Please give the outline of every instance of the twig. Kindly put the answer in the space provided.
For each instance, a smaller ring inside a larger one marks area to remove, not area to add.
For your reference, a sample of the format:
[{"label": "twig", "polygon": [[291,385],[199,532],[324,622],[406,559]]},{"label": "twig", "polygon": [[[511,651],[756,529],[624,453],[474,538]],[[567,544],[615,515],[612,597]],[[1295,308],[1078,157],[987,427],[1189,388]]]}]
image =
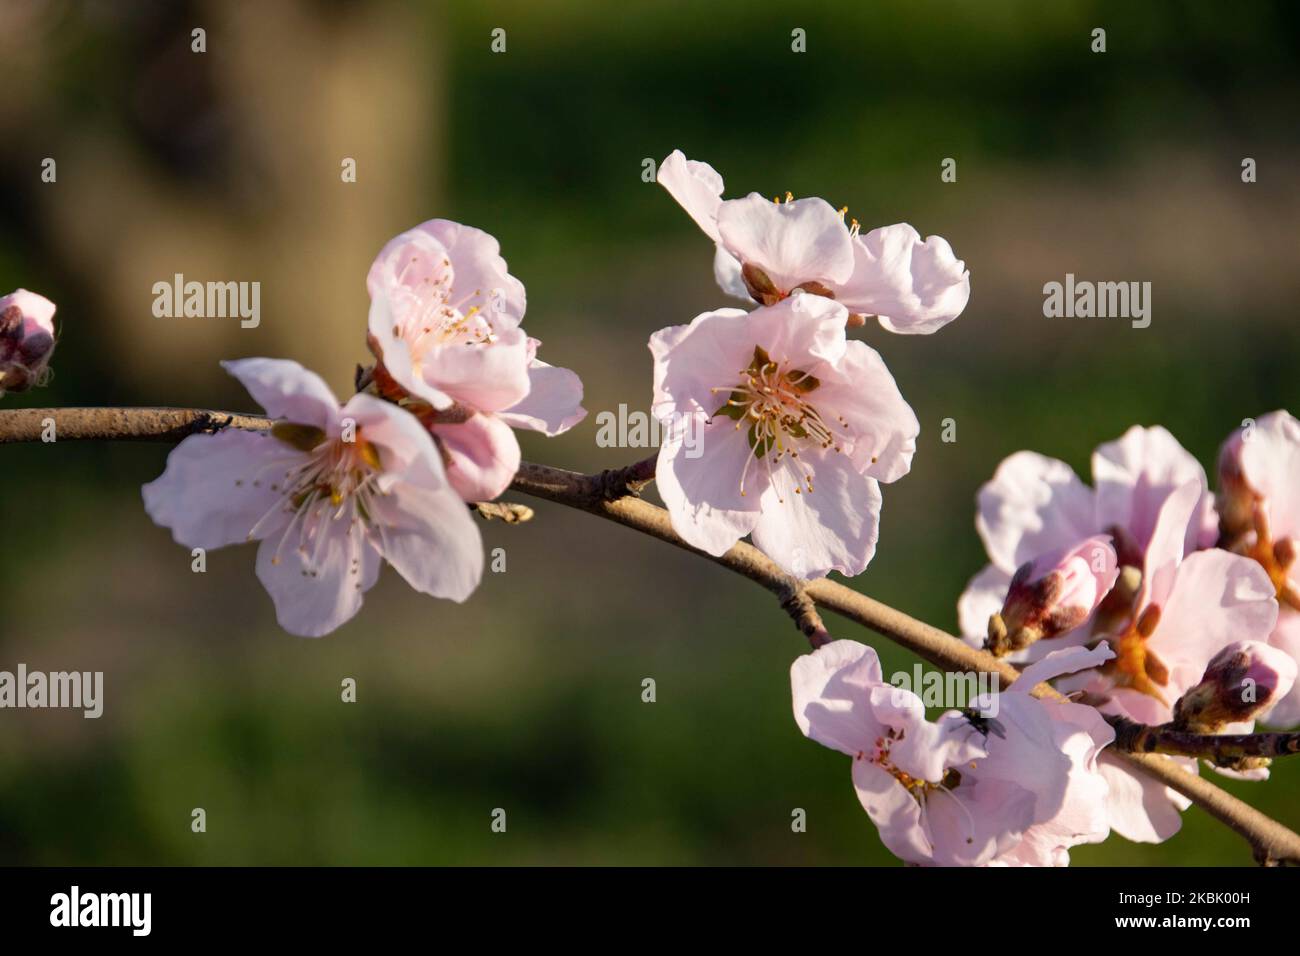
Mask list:
[{"label": "twig", "polygon": [[[700,555],[751,580],[777,595],[798,623],[812,621],[804,600],[792,599],[790,578],[770,559],[743,541],[716,558],[689,546],[673,531],[667,511],[630,495],[609,499],[610,482],[602,475],[589,475],[523,462],[511,486],[515,490],[594,514]],[[264,429],[270,425],[266,418],[197,410],[144,408],[0,410],[0,442],[40,441],[44,420],[54,420],[59,440],[177,440],[195,432],[231,427]],[[801,595],[892,640],[942,669],[953,671],[980,671],[996,675],[1004,687],[1019,677],[1013,666],[951,635],[831,580],[819,579],[797,589]],[[1247,840],[1260,864],[1300,864],[1300,835],[1201,777],[1187,772],[1163,756],[1115,751],[1114,757],[1185,796]],[[1045,684],[1033,689],[1040,698],[1060,699],[1059,693]]]},{"label": "twig", "polygon": [[1280,757],[1300,753],[1300,733],[1258,733],[1235,735],[1200,734],[1177,729],[1168,724],[1153,726],[1142,724],[1121,716],[1107,716],[1107,720],[1116,731],[1115,749],[1138,753],[1157,753],[1203,759],[1220,766],[1230,766],[1244,759]]}]

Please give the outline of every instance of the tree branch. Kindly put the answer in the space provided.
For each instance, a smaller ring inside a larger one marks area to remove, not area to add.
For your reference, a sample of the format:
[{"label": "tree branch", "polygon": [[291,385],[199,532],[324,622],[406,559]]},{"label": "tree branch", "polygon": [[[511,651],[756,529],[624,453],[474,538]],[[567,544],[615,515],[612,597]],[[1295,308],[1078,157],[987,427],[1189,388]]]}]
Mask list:
[{"label": "tree branch", "polygon": [[[722,556],[711,556],[688,545],[673,531],[667,511],[635,497],[612,495],[611,472],[589,475],[523,462],[511,486],[514,490],[591,513],[704,557],[747,578],[775,594],[814,646],[828,638],[813,604],[835,612],[890,639],[946,671],[983,671],[996,675],[1004,688],[1019,678],[1015,667],[944,632],[827,578],[805,583],[795,581],[755,547],[741,541]],[[45,420],[53,420],[58,440],[145,440],[176,441],[188,435],[230,427],[264,429],[271,423],[263,417],[190,409],[134,408],[69,408],[0,410],[0,443],[42,440]],[[1187,772],[1162,755],[1114,750],[1113,757],[1179,792],[1246,839],[1261,865],[1300,864],[1300,835],[1203,778]],[[650,479],[645,473],[652,458],[629,467],[638,471],[624,479],[630,492],[635,481],[638,489]],[[1063,699],[1053,688],[1040,684],[1033,693],[1047,699]]]},{"label": "tree branch", "polygon": [[1203,759],[1219,766],[1232,767],[1241,761],[1259,758],[1267,759],[1300,753],[1300,733],[1275,732],[1232,735],[1201,734],[1177,729],[1170,724],[1154,726],[1142,724],[1121,716],[1108,715],[1106,719],[1116,731],[1115,749],[1138,753],[1158,753]]}]

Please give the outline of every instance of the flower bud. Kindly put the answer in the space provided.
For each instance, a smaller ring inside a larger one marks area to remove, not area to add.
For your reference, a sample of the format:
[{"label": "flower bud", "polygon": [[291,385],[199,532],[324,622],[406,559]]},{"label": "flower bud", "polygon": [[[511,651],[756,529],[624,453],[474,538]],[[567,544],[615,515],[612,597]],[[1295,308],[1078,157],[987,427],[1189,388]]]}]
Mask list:
[{"label": "flower bud", "polygon": [[1044,555],[1021,566],[1013,578],[1002,611],[990,618],[987,648],[998,657],[1026,647],[1038,640],[1059,636],[1081,625],[1101,602],[1115,583],[1118,573],[1116,553],[1107,536],[1095,536],[1071,547]]},{"label": "flower bud", "polygon": [[1280,649],[1261,642],[1241,641],[1224,648],[1209,663],[1200,682],[1177,701],[1174,707],[1174,726],[1197,733],[1215,733],[1227,724],[1250,721],[1291,690],[1297,675],[1297,664],[1291,656]]},{"label": "flower bud", "polygon": [[55,345],[53,317],[56,306],[40,295],[21,289],[0,298],[0,397],[8,391],[20,392],[45,381],[49,360]]}]

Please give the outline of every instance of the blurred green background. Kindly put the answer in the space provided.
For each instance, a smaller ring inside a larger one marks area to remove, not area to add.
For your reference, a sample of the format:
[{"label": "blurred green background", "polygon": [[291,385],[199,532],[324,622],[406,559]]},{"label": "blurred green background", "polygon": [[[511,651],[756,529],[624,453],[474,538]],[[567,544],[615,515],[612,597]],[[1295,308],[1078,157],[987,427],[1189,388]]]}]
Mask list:
[{"label": "blurred green background", "polygon": [[[948,238],[971,270],[973,297],[962,319],[932,337],[891,337],[873,325],[862,333],[885,357],[923,425],[913,473],[886,489],[880,554],[853,586],[938,626],[955,627],[955,598],[984,561],[973,527],[973,495],[1007,453],[1031,447],[1087,471],[1090,449],[1135,424],[1165,424],[1205,464],[1241,418],[1300,404],[1297,254],[1300,6],[1288,3],[902,2],[477,2],[70,3],[8,0],[0,10],[0,288],[28,287],[56,300],[61,336],[52,385],[3,405],[168,404],[253,409],[216,361],[246,355],[292,356],[316,369],[344,395],[364,351],[365,269],[386,239],[427,217],[449,217],[491,230],[530,296],[526,328],[545,341],[544,357],[584,376],[588,421],[554,441],[524,435],[525,457],[584,471],[619,465],[645,452],[596,447],[596,412],[650,404],[649,333],[727,303],[711,282],[711,246],[661,188],[641,182],[642,161],[677,148],[720,169],[728,193],[822,195],[869,226],[903,220]],[[107,704],[97,722],[73,712],[0,710],[0,863],[111,864],[651,863],[893,864],[853,794],[847,759],[803,739],[791,720],[787,670],[802,641],[769,596],[719,568],[585,515],[542,503],[528,526],[483,525],[487,547],[505,547],[508,561],[464,607],[419,597],[387,571],[355,621],[319,642],[280,633],[246,547],[210,554],[206,575],[142,511],[138,487],[161,472],[166,447],[57,444],[3,448],[0,668],[104,670]],[[1249,864],[1244,843],[1194,808],[1179,835],[1159,847],[1110,841],[1074,851],[1075,864]],[[1070,272],[1081,278],[1153,282],[1153,324],[1042,318],[1042,285]],[[262,326],[243,331],[233,319],[154,319],[151,285],[173,276],[262,282]],[[1300,759],[1266,783],[1224,785],[1294,828],[1300,826]],[[836,634],[875,643],[889,672],[913,662],[884,641],[832,620]],[[358,703],[340,703],[342,678],[358,681]],[[340,183],[342,158],[357,159],[358,182]],[[190,832],[191,808],[206,808],[207,833]],[[1107,29],[1107,53],[1089,51],[1092,28]],[[42,158],[57,159],[57,183],[39,181]],[[1259,182],[1241,183],[1242,158],[1257,160]],[[939,181],[944,157],[957,159],[957,183]],[[190,52],[192,28],[206,29],[207,53]],[[957,442],[939,442],[941,420],[956,419]],[[791,833],[792,809],[807,810],[807,833]],[[507,834],[488,828],[496,807],[508,811]],[[806,30],[807,53],[791,52],[791,29]],[[489,51],[492,29],[506,30],[506,53]],[[657,681],[657,702],[640,701],[644,677]]]}]

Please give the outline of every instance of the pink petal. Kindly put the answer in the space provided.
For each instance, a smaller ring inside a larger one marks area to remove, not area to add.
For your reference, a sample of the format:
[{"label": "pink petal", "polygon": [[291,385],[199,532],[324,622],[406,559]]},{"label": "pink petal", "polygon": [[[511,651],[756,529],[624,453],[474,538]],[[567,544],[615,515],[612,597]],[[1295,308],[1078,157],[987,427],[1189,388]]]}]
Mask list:
[{"label": "pink petal", "polygon": [[848,230],[838,212],[821,198],[807,198],[785,203],[774,203],[755,192],[744,198],[723,202],[718,211],[718,228],[722,245],[742,263],[760,268],[781,292],[789,293],[806,281],[839,284],[848,280],[854,270],[854,252]]},{"label": "pink petal", "polygon": [[1135,772],[1107,753],[1103,753],[1098,761],[1098,768],[1109,787],[1107,806],[1110,828],[1128,840],[1145,843],[1160,843],[1177,833],[1181,826],[1181,811],[1191,805],[1188,799],[1146,775]]},{"label": "pink petal", "polygon": [[380,557],[368,541],[359,521],[333,517],[327,501],[315,511],[314,534],[305,538],[299,548],[297,531],[290,531],[289,540],[282,542],[279,536],[268,537],[258,547],[256,574],[274,601],[278,623],[288,632],[302,637],[319,637],[331,632],[352,618],[362,606],[364,592],[373,585],[378,576]]},{"label": "pink petal", "polygon": [[889,331],[907,334],[930,334],[955,319],[965,309],[970,293],[969,274],[963,261],[957,259],[947,241],[937,235],[923,240],[909,224],[901,223],[876,229],[854,238],[854,270],[848,281],[835,291],[837,298],[853,313],[878,316],[881,325]]},{"label": "pink petal", "polygon": [[463,500],[468,502],[492,500],[505,491],[519,469],[521,454],[517,439],[508,424],[495,415],[474,414],[464,423],[432,426],[430,430],[439,440],[448,457],[446,475],[451,484]]},{"label": "pink petal", "polygon": [[478,528],[460,496],[451,487],[431,488],[404,482],[397,485],[389,494],[377,497],[374,503],[374,515],[382,531],[375,532],[373,541],[382,555],[415,590],[437,597],[464,602],[480,583],[484,561],[482,539]]},{"label": "pink petal", "polygon": [[[1287,608],[1280,611],[1279,618],[1269,639],[1270,644],[1290,655],[1293,660],[1300,661],[1300,612]],[[1261,720],[1275,728],[1289,728],[1300,724],[1300,683],[1296,683],[1287,695],[1279,700]]]},{"label": "pink petal", "polygon": [[[482,230],[443,219],[434,219],[423,223],[391,240],[380,253],[372,266],[367,282],[372,297],[395,280],[413,253],[426,260],[441,249],[454,272],[452,304],[464,312],[476,305],[493,320],[499,319],[509,325],[518,325],[525,313],[526,301],[524,286],[509,273],[496,239]],[[442,263],[440,259],[428,263],[428,268],[436,268]]]},{"label": "pink petal", "polygon": [[684,440],[685,422],[681,420],[664,436],[657,461],[656,486],[670,516],[674,530],[690,545],[712,555],[721,555],[753,529],[766,481],[766,475],[750,463],[745,495],[740,481],[752,456],[746,434],[735,429],[730,419],[720,416],[701,428],[699,448],[703,453],[693,458]]},{"label": "pink petal", "polygon": [[1178,570],[1170,596],[1162,607],[1159,624],[1147,643],[1169,670],[1169,679],[1164,691],[1169,705],[1199,681],[1205,667],[1212,657],[1225,647],[1239,640],[1267,641],[1277,621],[1278,607],[1272,583],[1264,569],[1253,560],[1218,549],[1194,552],[1184,559]]},{"label": "pink petal", "polygon": [[[1249,484],[1265,501],[1272,539],[1292,538],[1300,546],[1300,422],[1285,411],[1278,411],[1259,417],[1251,438],[1241,442],[1241,459],[1243,472]],[[1300,574],[1300,564],[1292,568]]]},{"label": "pink petal", "polygon": [[163,474],[141,488],[146,511],[155,523],[171,529],[176,542],[186,547],[211,549],[247,541],[255,526],[267,515],[261,529],[263,535],[283,529],[289,514],[276,515],[285,505],[283,490],[271,490],[288,470],[304,460],[306,455],[265,434],[229,428],[213,435],[199,434],[189,436],[170,452]]},{"label": "pink petal", "polygon": [[816,449],[802,452],[799,461],[814,474],[814,490],[809,494],[806,486],[796,495],[801,479],[787,460],[772,476],[770,488],[763,493],[761,513],[753,529],[753,543],[790,574],[803,579],[822,577],[834,569],[850,577],[862,572],[873,557],[878,537],[881,497],[878,482],[859,473],[845,456],[832,450]]},{"label": "pink petal", "polygon": [[674,150],[660,165],[656,179],[714,242],[719,242],[717,216],[724,187],[722,177],[707,163],[688,160],[680,150]]},{"label": "pink petal", "polygon": [[1013,573],[1024,563],[1046,552],[1071,545],[1096,533],[1093,494],[1064,462],[1027,451],[1012,454],[1000,464],[992,480],[981,488],[978,494],[977,530],[993,563],[1006,572]]},{"label": "pink petal", "polygon": [[294,361],[264,358],[250,358],[221,362],[222,367],[239,380],[270,417],[320,428],[330,434],[336,434],[339,404],[333,393],[320,377]]},{"label": "pink petal", "polygon": [[922,825],[920,804],[893,776],[878,766],[866,760],[858,759],[853,762],[852,774],[853,784],[860,802],[879,832],[881,841],[890,852],[906,862],[920,864],[932,862],[933,849]]},{"label": "pink petal", "polygon": [[1217,535],[1217,521],[1203,468],[1164,427],[1143,428],[1134,425],[1118,440],[1101,445],[1094,453],[1092,463],[1099,529],[1117,525],[1127,529],[1141,548],[1145,548],[1153,531],[1159,510],[1166,497],[1188,481],[1197,481],[1203,493],[1197,512],[1197,520],[1188,526],[1186,551],[1212,545]]},{"label": "pink petal", "polygon": [[535,359],[529,367],[530,388],[526,398],[497,416],[513,427],[534,430],[552,437],[563,433],[584,419],[587,413],[581,405],[583,394],[583,384],[577,374],[568,369],[551,366]]},{"label": "pink petal", "polygon": [[808,397],[815,407],[828,410],[847,421],[854,438],[850,456],[856,468],[868,476],[887,483],[902,477],[910,470],[920,426],[913,410],[903,397],[879,353],[860,341],[854,340],[846,343],[843,357],[836,367],[819,373],[822,384]]},{"label": "pink petal", "polygon": [[870,690],[883,682],[877,653],[870,647],[851,640],[839,640],[828,643],[812,653],[799,656],[790,667],[794,720],[805,735],[823,745],[851,756],[873,749],[880,725],[874,720],[870,707]]},{"label": "pink petal", "polygon": [[426,381],[417,368],[411,345],[399,332],[393,305],[388,296],[381,291],[372,296],[368,317],[368,341],[373,352],[391,378],[410,396],[423,400],[437,410],[446,410],[456,401],[450,394]]},{"label": "pink petal", "polygon": [[500,332],[498,338],[489,344],[450,343],[430,346],[419,359],[418,371],[428,385],[451,396],[457,401],[479,411],[494,412],[510,408],[526,398],[530,387],[528,349],[528,338],[521,328],[509,328]]}]

